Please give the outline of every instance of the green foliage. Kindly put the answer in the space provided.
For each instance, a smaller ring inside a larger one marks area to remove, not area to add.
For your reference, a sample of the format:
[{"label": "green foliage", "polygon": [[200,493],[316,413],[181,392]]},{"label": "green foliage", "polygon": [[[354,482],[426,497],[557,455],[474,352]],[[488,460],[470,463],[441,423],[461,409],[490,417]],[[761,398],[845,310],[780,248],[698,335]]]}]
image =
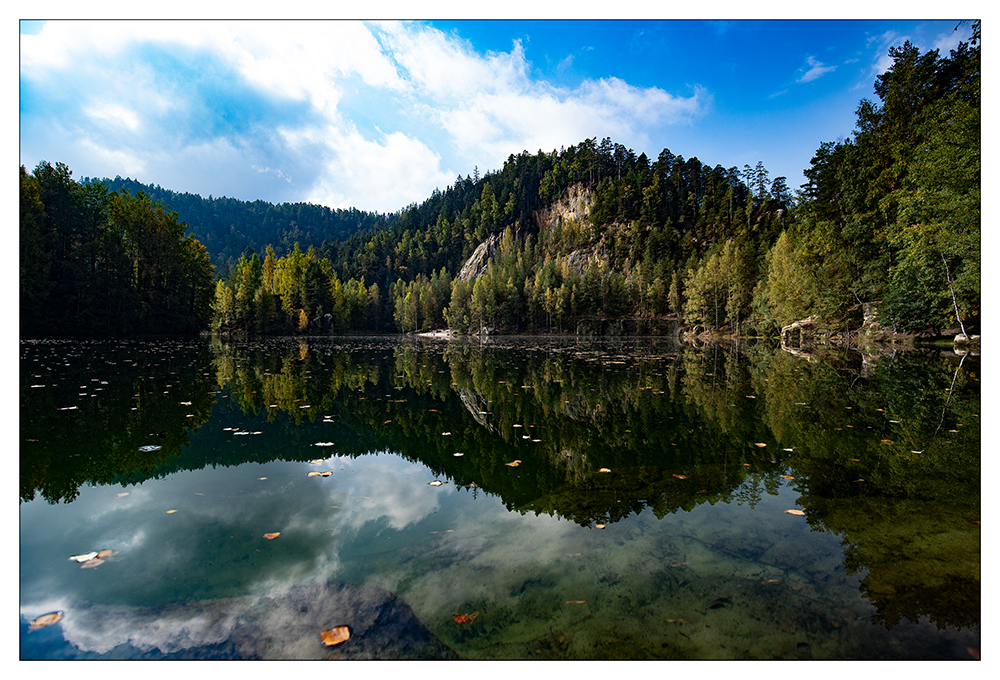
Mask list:
[{"label": "green foliage", "polygon": [[185,226],[175,214],[143,193],[111,192],[101,183],[77,184],[64,164],[51,165],[43,160],[29,176],[22,165],[20,177],[21,334],[25,336],[52,335],[100,336],[145,333],[196,333],[208,326],[212,288],[212,269],[206,249],[193,236],[185,235]]}]

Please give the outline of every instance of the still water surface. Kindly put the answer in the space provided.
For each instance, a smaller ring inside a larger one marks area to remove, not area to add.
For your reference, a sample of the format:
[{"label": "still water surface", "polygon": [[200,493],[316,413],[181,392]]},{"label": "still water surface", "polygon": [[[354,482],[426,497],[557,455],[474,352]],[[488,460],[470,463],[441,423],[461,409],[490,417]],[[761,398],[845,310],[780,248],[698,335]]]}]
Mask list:
[{"label": "still water surface", "polygon": [[[20,575],[21,658],[172,658],[765,659],[974,659],[980,650],[979,357],[912,351],[877,357],[843,354],[801,357],[766,346],[679,348],[666,341],[589,342],[536,340],[491,342],[307,338],[247,342],[21,342]],[[353,639],[329,649],[318,632],[341,624],[352,626]],[[29,621],[58,610],[58,623],[30,631]],[[103,550],[112,551],[89,565],[69,557]]]}]

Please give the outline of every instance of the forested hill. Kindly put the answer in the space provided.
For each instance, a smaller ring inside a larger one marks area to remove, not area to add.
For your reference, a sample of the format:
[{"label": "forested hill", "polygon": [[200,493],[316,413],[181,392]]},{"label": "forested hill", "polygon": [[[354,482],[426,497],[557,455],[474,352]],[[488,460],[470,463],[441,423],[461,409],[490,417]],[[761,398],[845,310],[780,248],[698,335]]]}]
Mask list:
[{"label": "forested hill", "polygon": [[[861,100],[854,134],[846,141],[821,143],[805,174],[808,181],[794,197],[783,177],[771,178],[763,163],[727,168],[676,155],[664,148],[654,159],[607,139],[592,138],[559,150],[513,153],[499,171],[462,178],[420,203],[386,216],[290,203],[279,206],[167,193],[159,201],[179,214],[220,265],[211,306],[211,326],[218,331],[254,334],[302,332],[395,332],[448,327],[467,332],[665,332],[680,325],[690,330],[769,335],[794,320],[809,317],[834,322],[859,317],[862,309],[878,309],[882,325],[899,331],[936,333],[953,328],[977,329],[980,303],[980,41],[977,21],[973,40],[942,57],[936,50],[922,54],[909,43],[889,51],[894,65],[875,80],[876,101]],[[45,166],[22,176],[22,251],[25,243],[25,187],[47,187]],[[61,239],[43,194],[36,218],[44,238]],[[123,184],[116,193],[148,200],[162,189]],[[97,222],[77,231],[104,235],[101,213],[82,212]],[[88,195],[116,184],[89,183],[78,193],[84,207]],[[22,253],[22,317],[25,308]]]},{"label": "forested hill", "polygon": [[81,184],[101,182],[111,191],[125,190],[133,194],[141,192],[177,213],[178,217],[208,250],[218,275],[226,276],[247,248],[261,253],[270,244],[280,256],[290,251],[297,241],[304,249],[311,245],[319,248],[324,242],[346,238],[356,232],[383,226],[386,216],[355,209],[342,210],[309,203],[291,203],[273,204],[260,200],[250,202],[226,197],[203,197],[197,194],[181,193],[118,176],[112,179],[81,178]]}]

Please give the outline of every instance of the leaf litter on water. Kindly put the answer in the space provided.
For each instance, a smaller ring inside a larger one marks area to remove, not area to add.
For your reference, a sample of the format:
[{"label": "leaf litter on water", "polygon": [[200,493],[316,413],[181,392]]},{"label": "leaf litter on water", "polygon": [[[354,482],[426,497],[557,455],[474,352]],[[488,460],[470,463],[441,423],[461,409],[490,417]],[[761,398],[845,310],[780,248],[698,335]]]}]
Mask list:
[{"label": "leaf litter on water", "polygon": [[337,626],[337,627],[320,632],[320,636],[325,645],[330,646],[334,646],[343,643],[350,639],[350,628],[347,626]]}]

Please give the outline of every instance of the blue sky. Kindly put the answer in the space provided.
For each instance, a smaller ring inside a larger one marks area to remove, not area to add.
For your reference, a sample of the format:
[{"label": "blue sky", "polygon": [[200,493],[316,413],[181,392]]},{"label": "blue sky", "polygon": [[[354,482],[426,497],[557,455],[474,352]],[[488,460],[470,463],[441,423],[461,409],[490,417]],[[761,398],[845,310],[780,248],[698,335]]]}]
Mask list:
[{"label": "blue sky", "polygon": [[739,21],[274,21],[78,21],[20,22],[20,162],[30,170],[41,160],[66,162],[76,177],[126,176],[177,191],[273,202],[298,201],[389,212],[421,200],[465,175],[499,169],[510,153],[550,151],[591,138],[609,138],[654,159],[664,148],[715,167],[765,164],[771,178],[784,175],[794,190],[804,181],[802,173],[821,142],[850,137],[859,100],[873,97],[874,78],[889,66],[888,49],[909,40],[924,50],[940,47],[943,55],[971,32],[955,20]]}]

